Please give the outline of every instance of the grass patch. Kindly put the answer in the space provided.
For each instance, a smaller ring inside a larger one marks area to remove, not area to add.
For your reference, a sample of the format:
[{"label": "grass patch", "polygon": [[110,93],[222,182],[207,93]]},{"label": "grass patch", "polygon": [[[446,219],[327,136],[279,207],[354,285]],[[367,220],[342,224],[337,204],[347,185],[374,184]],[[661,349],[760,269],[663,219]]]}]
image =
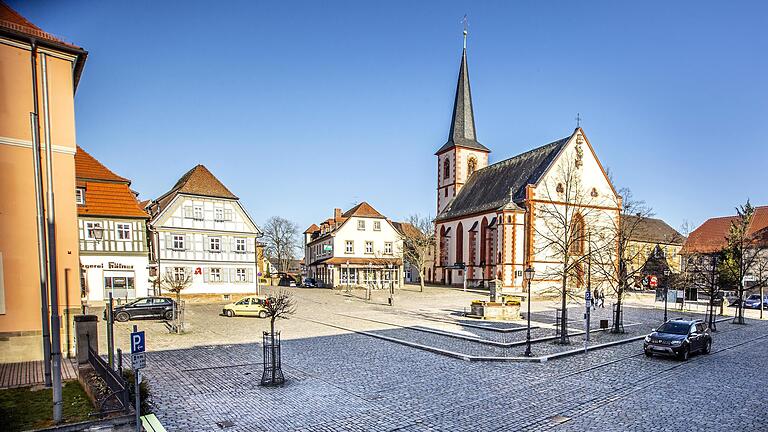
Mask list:
[{"label": "grass patch", "polygon": [[[34,389],[30,387],[25,387],[0,390],[0,431],[20,431],[30,429],[48,427],[53,425],[53,415],[52,390],[48,388]],[[88,414],[94,410],[90,400],[80,385],[78,381],[70,381],[63,384],[63,423],[71,423],[88,420]]]}]

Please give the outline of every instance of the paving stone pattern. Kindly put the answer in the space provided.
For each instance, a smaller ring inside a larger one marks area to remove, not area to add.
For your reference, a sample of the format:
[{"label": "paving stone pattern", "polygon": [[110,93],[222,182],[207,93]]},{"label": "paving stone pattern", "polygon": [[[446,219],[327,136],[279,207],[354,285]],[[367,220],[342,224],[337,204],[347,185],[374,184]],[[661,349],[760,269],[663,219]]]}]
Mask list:
[{"label": "paving stone pattern", "polygon": [[[764,366],[768,351],[767,323],[752,320],[748,326],[720,323],[711,355],[697,355],[685,363],[663,358],[645,358],[639,341],[538,364],[520,363],[468,362],[346,331],[322,323],[392,336],[440,347],[486,353],[498,349],[518,355],[524,347],[503,348],[415,329],[420,328],[503,342],[525,339],[525,332],[501,332],[462,325],[463,318],[454,313],[478,295],[435,289],[424,293],[400,293],[395,310],[321,290],[296,290],[298,309],[296,317],[278,324],[283,333],[283,361],[287,384],[279,388],[260,388],[262,350],[258,342],[268,323],[254,318],[227,318],[216,315],[221,305],[196,305],[189,307],[190,333],[180,336],[168,336],[157,323],[139,323],[147,331],[148,359],[145,374],[151,384],[155,413],[169,431],[325,431],[590,430],[765,430],[768,394],[764,387],[768,377]],[[628,308],[624,321],[641,323],[629,331],[640,335],[660,320],[660,310]],[[546,304],[532,314],[543,327],[554,322],[554,310]],[[546,342],[534,345],[535,355],[543,353],[556,345]],[[524,323],[490,323],[499,330],[517,328]],[[120,344],[130,328],[126,323],[116,329]],[[689,415],[692,406],[714,406],[694,416]],[[582,307],[570,325],[579,330]],[[540,328],[535,335],[553,335],[552,328]],[[683,426],[673,420],[683,414],[689,423]],[[581,340],[577,335],[568,349],[577,348]],[[598,317],[610,312],[596,311]],[[597,337],[617,337],[604,333]]]}]

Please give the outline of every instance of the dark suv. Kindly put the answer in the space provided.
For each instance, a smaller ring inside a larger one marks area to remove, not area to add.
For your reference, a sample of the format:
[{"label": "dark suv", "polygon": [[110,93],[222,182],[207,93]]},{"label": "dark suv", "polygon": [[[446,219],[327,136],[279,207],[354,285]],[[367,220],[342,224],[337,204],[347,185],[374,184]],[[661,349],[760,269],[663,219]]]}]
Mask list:
[{"label": "dark suv", "polygon": [[666,322],[649,335],[645,337],[644,346],[645,355],[650,357],[655,354],[675,356],[682,360],[687,360],[690,354],[699,351],[705,354],[709,354],[711,350],[712,340],[710,331],[701,320],[672,319]]},{"label": "dark suv", "polygon": [[[131,319],[143,318],[156,319],[162,319],[169,320],[173,319],[173,313],[175,302],[173,299],[166,297],[146,297],[139,298],[129,302],[124,305],[114,307],[113,314],[115,321],[125,322]],[[106,309],[103,316],[106,321]]]}]

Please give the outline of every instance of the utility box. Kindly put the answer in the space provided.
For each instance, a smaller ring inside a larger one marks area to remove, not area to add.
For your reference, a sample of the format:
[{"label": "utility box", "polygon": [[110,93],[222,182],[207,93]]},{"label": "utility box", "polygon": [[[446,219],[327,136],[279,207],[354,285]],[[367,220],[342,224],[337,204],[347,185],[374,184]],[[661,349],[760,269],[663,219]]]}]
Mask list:
[{"label": "utility box", "polygon": [[610,322],[606,319],[601,319],[600,322],[600,329],[608,329],[609,323]]},{"label": "utility box", "polygon": [[73,318],[75,327],[75,340],[77,352],[77,358],[78,364],[84,364],[88,362],[88,348],[89,342],[91,348],[97,356],[98,354],[98,317],[95,315],[78,315]]}]

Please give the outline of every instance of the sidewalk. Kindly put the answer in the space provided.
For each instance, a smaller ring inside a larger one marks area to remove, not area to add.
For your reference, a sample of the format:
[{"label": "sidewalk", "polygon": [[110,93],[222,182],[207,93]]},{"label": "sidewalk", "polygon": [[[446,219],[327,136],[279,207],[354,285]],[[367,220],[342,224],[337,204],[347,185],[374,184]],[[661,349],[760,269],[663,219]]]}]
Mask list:
[{"label": "sidewalk", "polygon": [[[44,377],[43,360],[14,363],[4,363],[0,364],[0,389],[18,387],[23,387],[35,385],[42,385],[44,382]],[[77,379],[77,368],[75,364],[76,359],[62,359],[62,380],[64,381]]]}]

